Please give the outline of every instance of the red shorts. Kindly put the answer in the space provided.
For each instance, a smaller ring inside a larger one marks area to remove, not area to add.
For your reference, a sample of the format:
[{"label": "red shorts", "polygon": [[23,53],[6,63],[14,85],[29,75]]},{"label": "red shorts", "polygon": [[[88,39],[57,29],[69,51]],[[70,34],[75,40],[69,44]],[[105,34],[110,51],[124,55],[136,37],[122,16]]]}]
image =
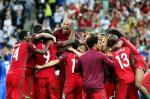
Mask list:
[{"label": "red shorts", "polygon": [[131,84],[126,84],[122,85],[118,84],[117,86],[116,95],[116,99],[139,99],[138,95],[138,91],[136,87],[135,87],[133,83]]},{"label": "red shorts", "polygon": [[108,99],[112,99],[116,97],[115,96],[116,84],[115,83],[111,83],[107,82],[103,85],[105,86],[105,91],[108,98]]},{"label": "red shorts", "polygon": [[26,68],[25,73],[25,79],[24,83],[23,90],[24,95],[30,97],[34,99],[35,93],[35,89],[34,91],[36,83],[36,78],[34,76],[34,71],[32,69]]},{"label": "red shorts", "polygon": [[107,98],[106,94],[104,90],[100,91],[94,91],[88,92],[84,90],[82,92],[82,99],[107,99]]},{"label": "red shorts", "polygon": [[65,86],[64,88],[63,95],[63,99],[81,99],[82,95],[82,87],[80,86]]},{"label": "red shorts", "polygon": [[7,74],[6,79],[6,99],[24,99],[23,92],[23,87],[24,77],[19,76],[21,75]]},{"label": "red shorts", "polygon": [[65,84],[65,80],[66,76],[65,75],[65,71],[62,72],[60,69],[60,73],[58,78],[59,80],[59,86],[60,98],[61,99],[63,93],[63,89]]},{"label": "red shorts", "polygon": [[56,78],[48,77],[50,78],[38,78],[37,80],[36,93],[36,97],[35,95],[36,99],[59,99],[59,93],[58,86],[56,80]]}]

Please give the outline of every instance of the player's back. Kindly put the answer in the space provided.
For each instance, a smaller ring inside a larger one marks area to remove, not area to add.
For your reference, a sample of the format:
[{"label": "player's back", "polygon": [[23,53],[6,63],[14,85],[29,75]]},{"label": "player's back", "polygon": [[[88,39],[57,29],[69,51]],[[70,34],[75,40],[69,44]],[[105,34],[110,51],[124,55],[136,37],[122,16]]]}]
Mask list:
[{"label": "player's back", "polygon": [[74,53],[70,52],[65,52],[69,55],[68,56],[66,60],[66,76],[70,77],[74,77],[74,76],[79,74],[74,72],[75,66],[75,62],[76,64],[77,59]]},{"label": "player's back", "polygon": [[65,86],[74,86],[72,85],[76,86],[74,85],[79,86],[80,86],[82,82],[80,73],[76,73],[74,72],[75,66],[75,62],[76,64],[77,59],[74,53],[72,52],[67,51],[65,52],[67,55],[67,57],[65,62],[66,64],[65,68],[66,76]]},{"label": "player's back", "polygon": [[113,52],[114,61],[115,65],[115,70],[118,78],[118,82],[122,84],[124,84],[129,83],[134,81],[134,72],[131,66],[130,59],[131,57],[132,59],[131,54],[131,52],[129,48],[125,47],[122,47],[117,50]]},{"label": "player's back", "polygon": [[28,50],[27,47],[28,45],[26,41],[22,41],[22,42],[15,43],[12,50],[12,56],[11,65],[9,71],[9,73],[14,73],[20,75],[18,74],[23,74],[25,65],[26,63],[27,58],[28,54]]},{"label": "player's back", "polygon": [[[47,51],[44,55],[37,53],[35,53],[35,56],[36,60],[35,61],[36,65],[42,65],[47,63],[52,60],[56,59],[57,58],[53,55],[56,54],[55,49],[55,47],[50,45],[49,49]],[[51,68],[46,68],[41,70],[36,73],[37,77],[40,78],[50,77],[55,76],[50,74],[54,74],[55,70],[55,68],[53,67]],[[36,45],[37,48],[43,50],[45,45],[41,42],[38,42]]]}]

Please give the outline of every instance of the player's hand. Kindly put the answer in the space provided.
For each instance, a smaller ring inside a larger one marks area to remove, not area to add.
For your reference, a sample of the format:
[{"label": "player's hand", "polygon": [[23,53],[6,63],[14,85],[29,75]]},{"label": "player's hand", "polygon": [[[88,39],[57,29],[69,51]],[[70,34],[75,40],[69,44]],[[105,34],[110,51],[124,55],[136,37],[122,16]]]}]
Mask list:
[{"label": "player's hand", "polygon": [[107,57],[112,57],[113,56],[111,52],[106,52],[105,55],[109,56]]},{"label": "player's hand", "polygon": [[42,69],[42,66],[38,65],[37,65],[34,67],[38,70]]}]

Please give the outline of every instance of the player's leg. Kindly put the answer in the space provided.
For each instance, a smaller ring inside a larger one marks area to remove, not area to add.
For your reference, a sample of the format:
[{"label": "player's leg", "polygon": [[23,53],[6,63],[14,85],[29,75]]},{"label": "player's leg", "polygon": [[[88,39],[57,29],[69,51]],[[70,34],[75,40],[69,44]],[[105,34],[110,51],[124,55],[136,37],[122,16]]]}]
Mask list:
[{"label": "player's leg", "polygon": [[62,99],[63,87],[64,89],[65,81],[65,73],[64,73],[60,71],[59,80],[59,89],[60,95],[60,99]]},{"label": "player's leg", "polygon": [[79,75],[75,77],[75,83],[74,87],[75,87],[73,92],[74,94],[75,99],[81,99],[82,95],[82,79],[80,75]]},{"label": "player's leg", "polygon": [[82,87],[80,86],[76,86],[74,90],[73,91],[75,99],[81,99],[82,95]]},{"label": "player's leg", "polygon": [[22,77],[14,77],[15,79],[13,82],[13,87],[11,97],[12,95],[12,99],[23,99],[26,97],[24,96],[23,95],[23,86],[24,78]]},{"label": "player's leg", "polygon": [[142,84],[143,79],[144,75],[144,73],[143,69],[137,68],[136,69],[135,81],[135,85],[138,89],[144,96],[145,98],[150,99],[150,96],[147,90]]},{"label": "player's leg", "polygon": [[50,77],[52,78],[47,78],[48,80],[48,90],[50,99],[59,99],[59,90],[58,85],[56,81],[56,78],[54,78]]},{"label": "player's leg", "polygon": [[103,85],[105,85],[105,91],[108,98],[108,99],[111,98],[115,98],[115,97],[116,84],[115,83],[107,82]]},{"label": "player's leg", "polygon": [[74,96],[73,92],[74,88],[73,86],[65,86],[64,89],[63,94],[63,98],[66,99],[76,99]]},{"label": "player's leg", "polygon": [[12,87],[11,78],[13,78],[9,76],[11,75],[7,75],[6,78],[6,99],[12,99],[11,94],[13,88]]},{"label": "player's leg", "polygon": [[35,79],[33,70],[27,68],[25,71],[25,79],[23,88],[23,92],[25,96],[25,97],[30,98],[34,98],[34,91],[35,83]]},{"label": "player's leg", "polygon": [[128,98],[126,99],[139,99],[138,92],[138,90],[133,83],[131,84],[130,85],[128,91]]},{"label": "player's leg", "polygon": [[87,92],[84,90],[82,90],[82,99],[92,99],[91,94],[91,92]]},{"label": "player's leg", "polygon": [[117,85],[116,94],[116,99],[126,99],[129,86],[128,84],[121,85],[119,84]]},{"label": "player's leg", "polygon": [[107,99],[106,94],[104,90],[100,91],[93,92],[92,97],[92,99]]},{"label": "player's leg", "polygon": [[36,96],[34,96],[38,99],[46,99],[47,96],[46,95],[47,91],[46,93],[46,81],[43,77],[42,79],[38,78],[37,81],[36,92]]}]

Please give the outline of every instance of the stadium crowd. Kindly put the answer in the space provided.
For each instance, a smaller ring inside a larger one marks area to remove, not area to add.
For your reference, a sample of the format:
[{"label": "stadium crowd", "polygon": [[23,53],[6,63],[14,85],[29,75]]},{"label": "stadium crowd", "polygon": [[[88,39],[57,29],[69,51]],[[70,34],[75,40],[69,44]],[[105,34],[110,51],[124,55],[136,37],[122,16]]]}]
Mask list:
[{"label": "stadium crowd", "polygon": [[[0,58],[0,88],[4,89],[4,91],[0,91],[0,98],[5,99],[5,90],[6,76],[10,63],[12,54],[11,51],[15,42],[19,40],[18,34],[24,29],[28,22],[33,21],[31,27],[27,30],[32,33],[36,33],[34,29],[36,24],[41,24],[43,32],[48,32],[43,30],[49,30],[52,34],[59,29],[62,25],[64,19],[72,19],[72,31],[75,31],[78,42],[82,39],[89,38],[92,34],[103,36],[107,35],[108,29],[116,29],[125,35],[132,43],[137,49],[139,51],[148,67],[149,67],[150,63],[150,6],[150,1],[148,0],[91,0],[0,0]],[[56,45],[59,46],[64,47],[64,43],[60,42]],[[64,41],[67,39],[62,37],[57,41]],[[57,35],[53,35],[58,39]],[[64,28],[69,30],[69,27]],[[63,59],[58,60],[63,62]],[[41,63],[37,65],[42,65]]]}]

